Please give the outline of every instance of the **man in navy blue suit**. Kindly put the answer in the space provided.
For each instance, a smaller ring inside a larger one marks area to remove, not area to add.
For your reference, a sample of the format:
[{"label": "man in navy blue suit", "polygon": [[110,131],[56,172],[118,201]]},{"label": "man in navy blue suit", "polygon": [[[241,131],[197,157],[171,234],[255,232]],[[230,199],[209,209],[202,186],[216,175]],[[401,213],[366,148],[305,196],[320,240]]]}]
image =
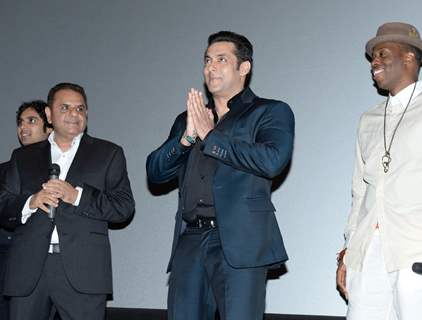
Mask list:
[{"label": "man in navy blue suit", "polygon": [[215,299],[222,320],[261,320],[264,312],[265,302],[266,279],[268,268],[286,261],[287,256],[274,213],[275,209],[270,199],[272,179],[281,173],[289,162],[292,154],[294,131],[294,116],[289,106],[282,102],[257,97],[248,86],[251,76],[253,60],[253,46],[246,37],[229,31],[222,31],[209,36],[203,70],[206,87],[212,97],[206,106],[202,94],[193,88],[188,93],[187,110],[176,118],[168,138],[160,147],[149,155],[147,161],[147,172],[149,180],[154,183],[163,183],[179,177],[179,207],[177,213],[172,253],[168,269],[171,273],[169,281],[168,306],[168,320],[195,320],[208,318],[210,302]]}]

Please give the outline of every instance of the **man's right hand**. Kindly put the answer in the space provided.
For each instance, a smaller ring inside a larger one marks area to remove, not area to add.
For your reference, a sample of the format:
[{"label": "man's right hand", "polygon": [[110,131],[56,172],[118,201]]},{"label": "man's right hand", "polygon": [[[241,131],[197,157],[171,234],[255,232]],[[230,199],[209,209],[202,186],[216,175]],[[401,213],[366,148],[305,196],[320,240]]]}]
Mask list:
[{"label": "man's right hand", "polygon": [[182,137],[180,142],[184,145],[186,146],[190,146],[191,144],[184,137],[189,136],[196,139],[197,135],[194,125],[192,115],[190,111],[190,107],[189,107],[193,102],[192,103],[193,98],[193,94],[195,90],[191,88],[188,93],[187,101],[186,105],[187,111],[187,118],[186,129]]},{"label": "man's right hand", "polygon": [[336,280],[337,288],[343,297],[347,300],[348,298],[348,293],[346,287],[346,277],[347,275],[346,266],[343,261],[343,258],[346,252],[346,249],[343,249],[339,254],[338,261],[338,265],[336,273]]},{"label": "man's right hand", "polygon": [[29,204],[29,208],[32,210],[39,208],[40,209],[47,213],[49,212],[49,208],[48,206],[54,207],[58,207],[59,202],[58,195],[52,193],[43,189],[37,193],[32,196],[30,201]]}]

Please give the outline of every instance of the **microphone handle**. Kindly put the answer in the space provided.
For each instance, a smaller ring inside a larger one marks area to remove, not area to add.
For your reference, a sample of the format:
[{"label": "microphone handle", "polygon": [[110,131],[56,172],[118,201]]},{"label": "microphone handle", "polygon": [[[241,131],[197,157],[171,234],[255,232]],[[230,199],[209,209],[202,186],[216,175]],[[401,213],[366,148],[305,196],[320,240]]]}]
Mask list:
[{"label": "microphone handle", "polygon": [[[49,207],[48,218],[52,220],[54,220],[56,211],[56,207],[50,206]],[[59,179],[59,176],[57,175],[50,175],[49,178],[50,180]]]},{"label": "microphone handle", "polygon": [[48,218],[52,220],[54,220],[55,216],[55,214],[56,208],[52,206],[49,206]]}]

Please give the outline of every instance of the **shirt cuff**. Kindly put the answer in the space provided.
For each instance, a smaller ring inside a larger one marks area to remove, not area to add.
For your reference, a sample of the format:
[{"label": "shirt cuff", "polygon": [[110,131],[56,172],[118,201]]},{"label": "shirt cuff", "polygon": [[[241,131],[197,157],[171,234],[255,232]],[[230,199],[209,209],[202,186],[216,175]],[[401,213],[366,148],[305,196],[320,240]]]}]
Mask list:
[{"label": "shirt cuff", "polygon": [[33,195],[29,197],[25,203],[25,204],[22,210],[22,216],[21,220],[22,224],[25,224],[26,222],[37,209],[38,208],[33,209],[30,209],[29,204],[33,196]]},{"label": "shirt cuff", "polygon": [[84,189],[78,186],[74,188],[78,191],[78,193],[77,197],[74,203],[73,202],[73,206],[78,206],[80,202],[83,190]]},{"label": "shirt cuff", "polygon": [[187,146],[183,144],[179,141],[178,146],[178,148],[182,154],[183,154],[190,150],[193,146],[193,144],[192,144],[188,146]]}]

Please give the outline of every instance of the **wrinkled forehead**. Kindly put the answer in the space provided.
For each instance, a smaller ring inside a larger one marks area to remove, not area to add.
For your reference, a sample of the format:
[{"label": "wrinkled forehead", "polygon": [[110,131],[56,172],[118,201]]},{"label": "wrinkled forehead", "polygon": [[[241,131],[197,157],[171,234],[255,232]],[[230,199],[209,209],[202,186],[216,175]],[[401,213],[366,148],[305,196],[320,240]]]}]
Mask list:
[{"label": "wrinkled forehead", "polygon": [[211,57],[225,55],[235,55],[236,49],[234,43],[227,41],[218,41],[220,42],[215,42],[210,45],[209,45],[204,54],[204,57]]},{"label": "wrinkled forehead", "polygon": [[378,53],[384,50],[387,50],[395,54],[399,54],[404,51],[404,47],[405,45],[398,42],[394,42],[388,41],[390,42],[383,42],[378,44],[373,48],[372,53],[372,57]]},{"label": "wrinkled forehead", "polygon": [[41,117],[37,111],[32,107],[29,107],[23,111],[22,112],[19,117],[20,120],[22,120],[30,118],[36,118],[41,119]]},{"label": "wrinkled forehead", "polygon": [[373,52],[385,48],[391,49],[392,48],[400,48],[401,44],[397,42],[387,41],[386,42],[382,42],[374,46],[373,51]]},{"label": "wrinkled forehead", "polygon": [[66,103],[66,104],[79,105],[85,105],[86,107],[86,102],[82,94],[74,90],[70,89],[61,89],[55,93],[53,98],[53,102]]}]

